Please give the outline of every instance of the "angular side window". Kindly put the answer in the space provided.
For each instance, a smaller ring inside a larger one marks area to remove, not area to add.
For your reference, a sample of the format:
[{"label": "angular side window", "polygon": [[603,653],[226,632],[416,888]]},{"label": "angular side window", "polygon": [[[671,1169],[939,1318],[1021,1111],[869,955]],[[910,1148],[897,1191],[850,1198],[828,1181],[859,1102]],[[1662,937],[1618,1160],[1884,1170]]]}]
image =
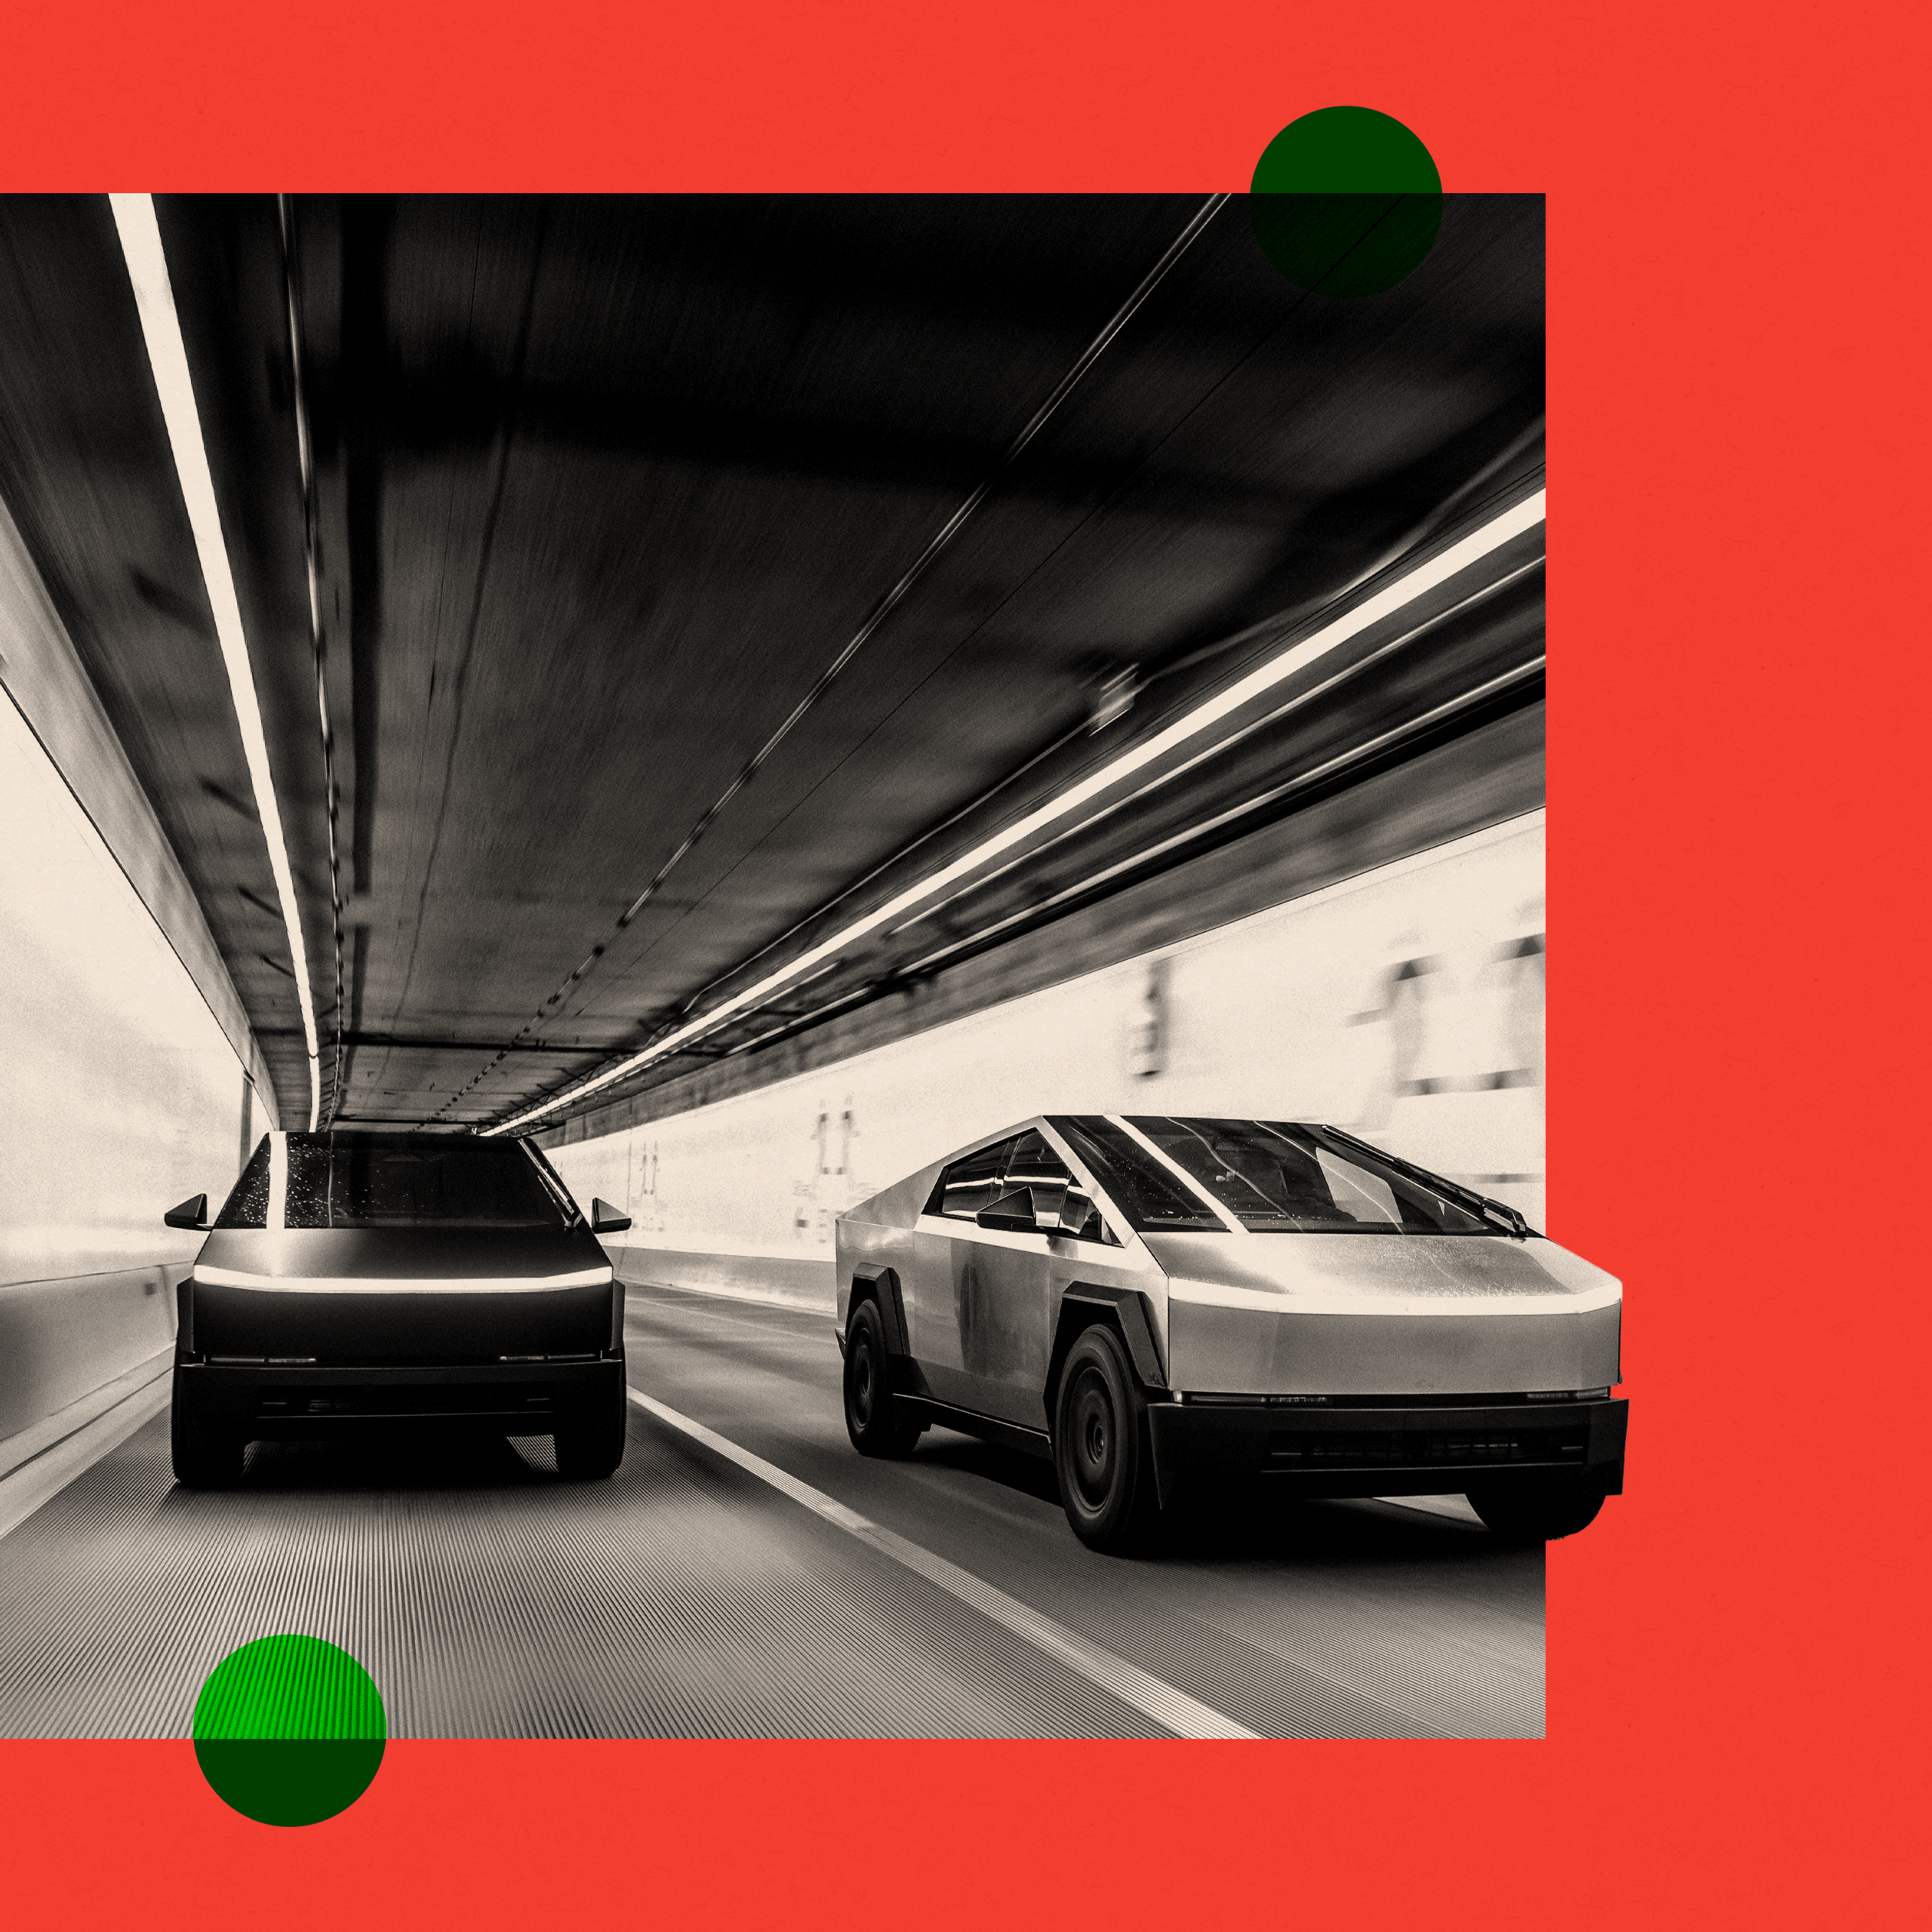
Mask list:
[{"label": "angular side window", "polygon": [[1003,1193],[1002,1180],[1008,1161],[1022,1137],[1016,1137],[979,1150],[949,1164],[943,1171],[926,1204],[924,1213],[971,1223],[980,1210],[992,1204]]},{"label": "angular side window", "polygon": [[1060,1154],[1041,1134],[1035,1130],[1020,1137],[1006,1167],[1003,1181],[1009,1201],[1024,1190],[1029,1193],[1036,1227],[1041,1232],[1066,1235],[1106,1245],[1122,1244],[1106,1225],[1094,1201]]},{"label": "angular side window", "polygon": [[264,1135],[211,1225],[217,1229],[265,1229],[270,1182],[269,1137]]}]

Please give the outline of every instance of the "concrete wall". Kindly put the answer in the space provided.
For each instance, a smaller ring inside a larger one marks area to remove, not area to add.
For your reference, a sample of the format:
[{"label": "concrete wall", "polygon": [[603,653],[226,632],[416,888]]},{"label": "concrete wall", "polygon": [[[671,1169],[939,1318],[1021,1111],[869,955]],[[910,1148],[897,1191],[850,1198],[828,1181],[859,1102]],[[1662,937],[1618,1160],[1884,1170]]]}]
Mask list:
[{"label": "concrete wall", "polygon": [[218,1199],[233,1183],[244,1139],[272,1124],[272,1112],[251,1097],[244,1059],[257,1057],[238,1002],[146,800],[89,703],[91,700],[3,512],[0,515],[0,1470],[47,1419],[172,1346],[174,1282],[185,1272],[202,1238],[164,1228],[163,1211],[198,1192]]},{"label": "concrete wall", "polygon": [[1543,819],[1540,810],[1297,897],[1258,914],[774,1084],[607,1135],[552,1146],[549,1156],[586,1207],[594,1194],[623,1207],[635,1220],[620,1263],[625,1275],[831,1307],[832,1217],[962,1143],[1037,1111],[1173,1112],[1321,1118],[1512,1203],[1544,1226],[1543,1047]]}]

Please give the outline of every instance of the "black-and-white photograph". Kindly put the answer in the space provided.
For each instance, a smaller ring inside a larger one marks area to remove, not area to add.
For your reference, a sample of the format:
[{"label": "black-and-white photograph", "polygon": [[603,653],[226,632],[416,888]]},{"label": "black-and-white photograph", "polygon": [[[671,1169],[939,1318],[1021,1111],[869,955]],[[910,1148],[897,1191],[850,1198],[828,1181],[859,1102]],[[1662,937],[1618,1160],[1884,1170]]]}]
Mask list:
[{"label": "black-and-white photograph", "polygon": [[[195,1739],[211,1783],[248,1816],[300,1823],[353,1802],[389,1738],[1537,1738],[1545,1735],[1545,1549],[1623,1507],[1622,1287],[1605,1257],[1565,1245],[1564,1174],[1546,1172],[1544,205],[1537,195],[1441,194],[1418,143],[1390,192],[1102,195],[14,195],[0,199],[0,1736]],[[305,1783],[223,1747],[322,1737],[342,1749]]]}]

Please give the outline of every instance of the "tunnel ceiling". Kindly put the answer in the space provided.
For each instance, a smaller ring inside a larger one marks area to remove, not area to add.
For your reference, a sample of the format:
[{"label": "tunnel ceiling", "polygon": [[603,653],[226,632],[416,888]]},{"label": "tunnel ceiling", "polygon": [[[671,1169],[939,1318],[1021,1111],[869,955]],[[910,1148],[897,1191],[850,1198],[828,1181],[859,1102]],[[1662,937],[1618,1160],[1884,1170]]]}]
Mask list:
[{"label": "tunnel ceiling", "polygon": [[[325,1116],[499,1123],[657,1038],[1223,688],[1334,599],[1534,482],[1543,459],[1542,208],[1539,198],[1451,197],[1432,256],[1395,291],[1355,302],[1303,294],[1262,256],[1237,197],[1173,255],[1200,197],[297,199],[256,198],[160,198],[157,210],[260,699],[320,1023]],[[196,891],[265,1048],[285,1122],[307,1115],[309,1082],[288,945],[204,585],[112,219],[102,197],[0,201],[0,489]],[[746,1051],[1055,915],[1371,761],[1541,694],[1540,533],[1429,608],[1419,636],[1365,638],[1360,672],[1146,791],[1085,815],[694,1044],[697,1054]],[[337,804],[333,874],[291,340],[292,296],[313,457],[314,549]],[[880,605],[982,485],[972,512],[882,617]],[[1102,685],[1125,672],[1131,706],[1092,730]],[[1170,254],[1164,273],[1082,369],[1110,321]],[[1017,457],[1014,442],[1076,369],[1079,377]]]}]

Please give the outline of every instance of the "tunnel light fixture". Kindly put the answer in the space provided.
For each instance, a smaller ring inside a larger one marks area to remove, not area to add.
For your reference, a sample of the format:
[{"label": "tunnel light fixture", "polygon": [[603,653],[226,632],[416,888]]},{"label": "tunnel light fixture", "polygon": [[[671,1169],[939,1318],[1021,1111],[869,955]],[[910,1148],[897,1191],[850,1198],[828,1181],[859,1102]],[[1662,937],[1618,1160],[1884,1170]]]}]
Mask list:
[{"label": "tunnel light fixture", "polygon": [[[1409,721],[1241,802],[1083,877],[1067,887],[922,956],[900,970],[908,974],[921,974],[1010,929],[1067,906],[1090,891],[1309,786],[1332,774],[1368,758],[1384,748],[1470,707],[1544,670],[1545,660],[1541,654]],[[896,928],[903,932],[917,925],[929,911]],[[1001,867],[986,876],[998,878],[1011,867]],[[983,881],[962,889],[957,897],[963,897]]]},{"label": "tunnel light fixture", "polygon": [[489,1134],[515,1131],[679,1051],[744,1010],[755,1007],[856,943],[902,918],[920,903],[977,870],[1239,711],[1241,708],[1545,521],[1545,492],[1540,489],[1500,511],[1463,537],[1412,568],[1177,719],[953,860],[725,1001],[592,1078],[485,1131]]},{"label": "tunnel light fixture", "polygon": [[109,198],[135,297],[145,342],[211,607],[289,943],[306,1049],[310,1093],[309,1130],[316,1127],[320,1094],[318,1038],[299,909],[274,787],[252,669],[177,313],[152,195],[116,194]]}]

